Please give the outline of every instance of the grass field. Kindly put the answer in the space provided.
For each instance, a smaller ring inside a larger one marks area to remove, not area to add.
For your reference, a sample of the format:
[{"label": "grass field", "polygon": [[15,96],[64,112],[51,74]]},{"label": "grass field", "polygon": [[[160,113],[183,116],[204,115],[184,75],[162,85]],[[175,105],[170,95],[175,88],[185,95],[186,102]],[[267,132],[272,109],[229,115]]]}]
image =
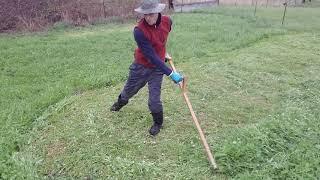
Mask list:
[{"label": "grass field", "polygon": [[148,130],[152,122],[147,106],[147,88],[138,93],[122,111],[113,114],[109,110],[125,82],[135,46],[132,35],[133,22],[122,24],[99,25],[83,28],[66,28],[59,26],[47,32],[22,35],[0,35],[0,80],[1,86],[0,97],[0,135],[0,179],[76,179],[80,178],[93,179],[99,178],[134,179],[314,179],[320,178],[320,124],[319,120],[320,104],[320,9],[305,7],[288,9],[285,25],[281,27],[282,8],[268,8],[258,9],[256,18],[253,14],[253,9],[246,7],[221,7],[212,9],[200,10],[190,13],[182,13],[173,15],[174,29],[170,36],[168,48],[174,59],[176,66],[188,79],[189,96],[206,135],[209,144],[214,152],[219,168],[217,172],[211,171],[190,115],[177,86],[165,77],[162,95],[165,111],[165,122],[163,130],[156,138],[148,137]]}]

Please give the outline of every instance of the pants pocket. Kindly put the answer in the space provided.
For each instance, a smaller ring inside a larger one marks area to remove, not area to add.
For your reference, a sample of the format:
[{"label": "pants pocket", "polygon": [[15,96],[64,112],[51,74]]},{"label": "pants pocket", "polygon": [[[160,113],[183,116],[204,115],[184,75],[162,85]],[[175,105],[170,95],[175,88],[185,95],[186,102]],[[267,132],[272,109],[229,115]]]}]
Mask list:
[{"label": "pants pocket", "polygon": [[143,77],[147,74],[148,74],[148,68],[145,68],[143,65],[134,63],[132,64],[131,64],[129,68],[130,72],[130,75],[134,76]]}]

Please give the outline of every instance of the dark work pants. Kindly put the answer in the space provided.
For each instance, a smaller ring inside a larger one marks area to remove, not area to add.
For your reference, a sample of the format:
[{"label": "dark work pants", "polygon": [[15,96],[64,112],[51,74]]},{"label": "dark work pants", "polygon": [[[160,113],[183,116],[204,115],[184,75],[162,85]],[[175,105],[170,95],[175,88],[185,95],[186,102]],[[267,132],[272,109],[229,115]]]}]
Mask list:
[{"label": "dark work pants", "polygon": [[121,100],[125,101],[129,101],[129,99],[135,95],[138,91],[148,83],[149,96],[148,103],[149,110],[153,113],[157,113],[163,111],[162,103],[161,98],[161,87],[164,73],[160,70],[156,68],[147,68],[140,64],[132,63],[129,69],[129,76],[127,81],[122,91],[120,96]]}]

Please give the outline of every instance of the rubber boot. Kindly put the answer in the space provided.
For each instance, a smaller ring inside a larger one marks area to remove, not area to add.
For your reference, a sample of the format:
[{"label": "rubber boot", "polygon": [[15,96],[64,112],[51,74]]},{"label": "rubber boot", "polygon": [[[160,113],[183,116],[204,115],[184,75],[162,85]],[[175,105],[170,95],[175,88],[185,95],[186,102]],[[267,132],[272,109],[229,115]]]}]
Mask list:
[{"label": "rubber boot", "polygon": [[149,133],[153,136],[157,135],[159,133],[163,123],[163,113],[162,111],[158,113],[151,113],[153,118],[153,122],[154,122],[152,126],[149,131]]},{"label": "rubber boot", "polygon": [[118,98],[117,102],[114,103],[110,109],[110,111],[118,111],[129,102],[127,101],[121,100],[121,95],[119,95]]}]

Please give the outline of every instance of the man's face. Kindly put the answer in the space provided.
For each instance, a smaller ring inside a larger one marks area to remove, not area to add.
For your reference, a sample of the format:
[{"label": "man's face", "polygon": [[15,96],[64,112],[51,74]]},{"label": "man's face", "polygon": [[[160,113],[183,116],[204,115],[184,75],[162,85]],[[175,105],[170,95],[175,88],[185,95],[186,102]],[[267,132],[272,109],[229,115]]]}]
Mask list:
[{"label": "man's face", "polygon": [[149,14],[144,14],[144,17],[145,19],[149,25],[153,25],[156,24],[157,18],[158,20],[158,13],[153,13]]}]

